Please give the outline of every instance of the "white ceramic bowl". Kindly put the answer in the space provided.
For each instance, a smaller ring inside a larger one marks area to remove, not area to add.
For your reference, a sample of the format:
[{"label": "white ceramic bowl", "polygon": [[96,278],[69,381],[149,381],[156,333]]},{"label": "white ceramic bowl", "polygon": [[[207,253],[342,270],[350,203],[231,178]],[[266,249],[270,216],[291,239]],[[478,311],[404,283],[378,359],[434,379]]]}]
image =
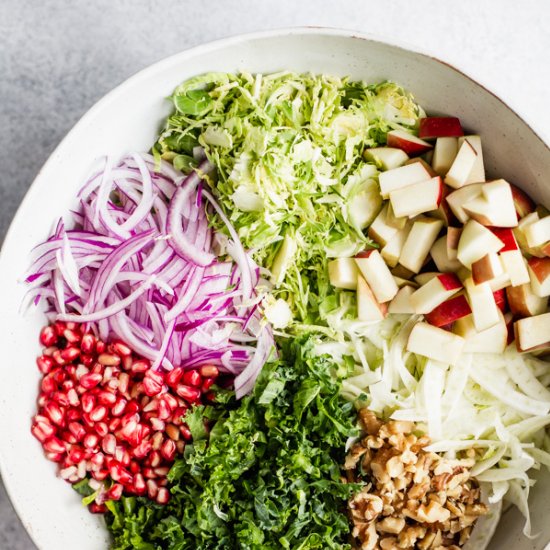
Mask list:
[{"label": "white ceramic bowl", "polygon": [[[550,203],[547,175],[550,170],[550,150],[519,116],[483,87],[452,67],[432,57],[344,31],[316,29],[295,29],[263,33],[222,40],[184,52],[153,65],[126,81],[95,105],[80,121],[57,148],[40,172],[16,215],[4,244],[0,264],[0,327],[4,352],[2,384],[0,388],[1,425],[0,462],[3,479],[17,511],[30,535],[41,550],[67,549],[96,550],[108,547],[108,538],[100,518],[91,515],[80,505],[78,496],[61,480],[55,477],[55,466],[44,459],[41,447],[29,433],[30,419],[34,411],[38,379],[35,357],[39,350],[37,336],[43,320],[39,314],[20,315],[19,308],[24,289],[20,281],[28,263],[28,252],[48,235],[54,221],[67,210],[78,187],[94,159],[107,153],[114,154],[132,150],[149,150],[171,106],[165,99],[180,82],[191,76],[208,71],[231,71],[270,72],[284,69],[346,75],[372,82],[388,79],[397,81],[413,92],[420,103],[431,113],[450,113],[460,116],[465,127],[483,136],[484,154],[489,174],[497,174],[521,185],[539,202]],[[550,475],[544,475],[532,493],[533,530],[543,534],[532,542],[522,536],[523,519],[514,510],[505,514],[490,548],[497,550],[541,550],[550,539],[550,524],[547,520],[550,495]]]}]

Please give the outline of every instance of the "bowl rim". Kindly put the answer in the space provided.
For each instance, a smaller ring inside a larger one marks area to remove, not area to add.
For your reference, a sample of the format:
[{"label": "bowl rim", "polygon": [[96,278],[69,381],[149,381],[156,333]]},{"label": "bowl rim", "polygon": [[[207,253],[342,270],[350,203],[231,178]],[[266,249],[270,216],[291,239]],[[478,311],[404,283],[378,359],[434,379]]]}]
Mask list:
[{"label": "bowl rim", "polygon": [[[37,173],[22,199],[11,221],[0,247],[0,274],[5,261],[4,245],[13,238],[14,228],[31,200],[31,196],[43,173],[62,151],[65,145],[80,128],[88,123],[103,106],[113,101],[128,88],[157,71],[162,72],[164,68],[173,64],[176,60],[181,61],[243,42],[272,38],[283,38],[289,36],[331,36],[365,41],[391,47],[406,52],[418,54],[449,68],[476,85],[482,88],[496,99],[514,116],[527,127],[546,149],[550,152],[550,138],[546,140],[513,108],[476,76],[471,76],[465,71],[422,48],[402,40],[350,29],[321,26],[293,26],[236,34],[195,45],[163,58],[144,67],[122,81],[96,101],[74,124],[55,147]],[[24,511],[20,509],[15,497],[16,489],[4,464],[3,453],[0,446],[0,475],[12,507],[31,540],[38,547],[32,528],[24,518]]]}]

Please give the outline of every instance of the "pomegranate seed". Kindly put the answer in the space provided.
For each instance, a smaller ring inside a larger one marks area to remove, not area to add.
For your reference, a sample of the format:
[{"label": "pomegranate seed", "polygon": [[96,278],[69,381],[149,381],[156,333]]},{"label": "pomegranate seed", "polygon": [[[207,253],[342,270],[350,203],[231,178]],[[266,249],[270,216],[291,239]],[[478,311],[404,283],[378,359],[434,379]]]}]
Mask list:
[{"label": "pomegranate seed", "polygon": [[162,487],[158,489],[158,494],[157,492],[156,500],[158,504],[164,505],[168,503],[170,499],[170,495],[169,490],[164,487]]},{"label": "pomegranate seed", "polygon": [[95,434],[88,433],[84,438],[83,440],[83,444],[86,448],[90,449],[93,449],[98,445],[99,441],[99,437]]},{"label": "pomegranate seed", "polygon": [[91,474],[93,478],[97,480],[98,481],[104,481],[109,475],[109,471],[105,469],[101,469],[97,470],[92,470]]},{"label": "pomegranate seed", "polygon": [[[65,366],[64,370],[67,376],[74,379],[75,377],[76,369],[76,365],[72,364]],[[67,380],[67,382],[71,382],[74,386],[74,382],[71,380]]]},{"label": "pomegranate seed", "polygon": [[45,374],[49,373],[54,366],[54,360],[50,357],[45,355],[41,355],[43,356],[38,357],[36,361],[38,367],[41,373]]},{"label": "pomegranate seed", "polygon": [[55,429],[49,424],[42,422],[37,422],[31,427],[31,431],[35,438],[39,440],[42,444],[43,443],[52,436],[54,435]]},{"label": "pomegranate seed", "polygon": [[153,500],[157,497],[159,489],[157,484],[154,480],[150,479],[146,482],[147,488],[147,493],[149,498]]},{"label": "pomegranate seed", "polygon": [[67,454],[69,460],[73,462],[75,464],[80,463],[84,458],[84,450],[81,448],[75,445],[76,446],[71,446]]},{"label": "pomegranate seed", "polygon": [[54,392],[52,395],[52,399],[57,402],[60,406],[65,407],[69,406],[70,404],[67,394],[57,391],[59,392]]},{"label": "pomegranate seed", "polygon": [[128,402],[125,398],[121,397],[117,398],[115,396],[115,402],[112,407],[111,410],[111,414],[116,417],[121,415],[125,413],[127,406]]},{"label": "pomegranate seed", "polygon": [[149,376],[145,376],[143,383],[143,390],[147,396],[154,396],[160,394],[162,391],[164,386],[156,380]]},{"label": "pomegranate seed", "polygon": [[74,407],[77,407],[80,403],[80,399],[75,389],[72,388],[68,390],[67,395],[67,399],[70,405]]},{"label": "pomegranate seed", "polygon": [[102,444],[101,443],[102,447],[104,453],[110,455],[114,455],[116,447],[116,437],[112,434],[108,434],[103,437]]},{"label": "pomegranate seed", "polygon": [[46,394],[50,394],[57,390],[57,385],[52,376],[47,376],[42,379],[41,386],[41,391]]},{"label": "pomegranate seed", "polygon": [[119,418],[114,418],[112,419],[111,419],[108,425],[110,433],[116,431],[119,427],[121,423],[121,419]]},{"label": "pomegranate seed", "polygon": [[69,423],[68,428],[68,429],[78,441],[80,441],[86,436],[86,432],[84,428],[80,423],[74,421]]},{"label": "pomegranate seed", "polygon": [[137,472],[134,478],[133,490],[139,495],[143,494],[146,492],[147,488],[143,475]]},{"label": "pomegranate seed", "polygon": [[44,444],[44,448],[47,452],[54,453],[65,453],[65,445],[60,439],[55,436],[51,436]]},{"label": "pomegranate seed", "polygon": [[64,409],[54,402],[55,401],[50,401],[44,408],[44,412],[50,419],[54,424],[61,426],[65,424],[64,413]]},{"label": "pomegranate seed", "polygon": [[91,389],[97,386],[101,382],[103,377],[101,374],[92,372],[84,375],[80,378],[80,383],[83,387],[87,389]]},{"label": "pomegranate seed", "polygon": [[174,412],[174,413],[172,417],[172,423],[178,426],[182,425],[183,421],[183,419],[186,415],[187,411],[187,408],[182,407],[178,407]]},{"label": "pomegranate seed", "polygon": [[97,354],[105,353],[107,346],[104,341],[98,340],[96,341],[95,350]]},{"label": "pomegranate seed", "polygon": [[62,353],[58,348],[57,350],[53,352],[52,357],[56,364],[60,366],[62,366],[66,364],[66,360],[63,358]]},{"label": "pomegranate seed", "polygon": [[99,469],[103,465],[105,461],[105,457],[103,453],[99,452],[95,454],[89,459],[91,465],[95,468]]},{"label": "pomegranate seed", "polygon": [[75,372],[75,375],[78,380],[82,379],[81,378],[89,373],[89,369],[84,365],[83,364],[79,364]]},{"label": "pomegranate seed", "polygon": [[81,396],[81,401],[82,409],[85,413],[89,413],[95,408],[96,402],[95,398],[93,394],[89,392],[85,393]]},{"label": "pomegranate seed", "polygon": [[213,378],[205,378],[201,386],[201,390],[203,393],[207,393],[212,385],[215,383],[215,379]]},{"label": "pomegranate seed", "polygon": [[88,507],[89,511],[93,514],[102,514],[107,512],[107,507],[103,504],[98,504],[94,502],[88,505]]},{"label": "pomegranate seed", "polygon": [[143,440],[143,441],[132,449],[131,452],[136,459],[142,459],[146,457],[150,452],[152,448],[151,442],[147,440]]},{"label": "pomegranate seed", "polygon": [[199,370],[201,375],[202,376],[206,378],[214,378],[218,376],[219,374],[219,368],[213,365],[205,365],[199,368]]},{"label": "pomegranate seed", "polygon": [[[156,450],[153,450],[149,455],[147,461],[148,464],[153,468],[155,468],[159,466],[161,462],[161,457],[160,453]],[[155,447],[153,444],[153,448]]]},{"label": "pomegranate seed", "polygon": [[139,382],[134,384],[131,388],[130,393],[130,397],[134,400],[144,393],[143,388],[143,382]]},{"label": "pomegranate seed", "polygon": [[159,402],[157,399],[152,399],[144,406],[143,407],[143,412],[152,412],[157,410]]},{"label": "pomegranate seed", "polygon": [[187,386],[182,384],[177,387],[176,392],[177,394],[189,403],[193,404],[199,402],[201,393],[199,389],[194,387]]},{"label": "pomegranate seed", "polygon": [[178,441],[180,434],[179,429],[173,424],[168,424],[165,429],[166,433],[170,439],[174,441]]},{"label": "pomegranate seed", "polygon": [[86,477],[87,469],[87,464],[85,460],[83,460],[78,464],[77,469],[77,475],[78,479],[82,479]]},{"label": "pomegranate seed", "polygon": [[126,394],[128,391],[130,378],[128,374],[126,373],[121,373],[118,380],[119,384],[118,383],[118,388],[121,393]]},{"label": "pomegranate seed", "polygon": [[41,393],[38,398],[37,401],[37,403],[39,407],[40,408],[46,405],[49,401],[49,399],[47,395],[43,393]]},{"label": "pomegranate seed", "polygon": [[199,387],[202,382],[202,378],[200,373],[196,370],[189,370],[185,371],[182,377],[182,381],[184,385]]},{"label": "pomegranate seed", "polygon": [[70,432],[68,431],[64,431],[59,434],[61,439],[66,442],[71,444],[75,444],[79,442],[78,441],[74,435]]},{"label": "pomegranate seed", "polygon": [[173,409],[169,406],[167,401],[163,398],[159,400],[158,405],[158,409],[157,414],[159,419],[164,420],[168,420],[172,415]]},{"label": "pomegranate seed", "polygon": [[87,354],[91,354],[95,351],[96,337],[91,334],[83,334],[80,345],[82,353]]},{"label": "pomegranate seed", "polygon": [[166,477],[168,474],[170,470],[170,468],[165,466],[161,467],[158,467],[153,470],[158,478]]},{"label": "pomegranate seed", "polygon": [[128,452],[124,446],[121,445],[116,447],[115,452],[115,456],[116,460],[122,464],[123,466],[128,467],[130,464],[130,456]]},{"label": "pomegranate seed", "polygon": [[55,346],[51,346],[46,348],[45,348],[42,350],[44,355],[49,356],[53,356],[53,353],[59,349]]},{"label": "pomegranate seed", "polygon": [[97,359],[98,363],[105,366],[115,366],[119,365],[121,361],[120,357],[114,354],[104,353],[100,353]]},{"label": "pomegranate seed", "polygon": [[176,387],[180,381],[182,377],[183,373],[183,369],[181,368],[174,368],[173,370],[168,373],[165,377],[165,381],[168,386],[172,387]]},{"label": "pomegranate seed", "polygon": [[179,454],[183,454],[185,449],[185,441],[180,440],[176,442],[176,447]]},{"label": "pomegranate seed", "polygon": [[67,419],[69,422],[76,421],[80,420],[82,418],[82,414],[80,409],[72,408],[74,409],[69,409],[66,414]]},{"label": "pomegranate seed", "polygon": [[64,322],[59,321],[55,321],[52,326],[56,333],[59,337],[62,336],[67,326]]},{"label": "pomegranate seed", "polygon": [[162,432],[156,432],[152,438],[151,439],[151,443],[152,447],[155,451],[159,450],[163,442],[163,436]]},{"label": "pomegranate seed", "polygon": [[160,431],[164,431],[165,427],[165,422],[161,420],[158,418],[151,418],[150,421],[153,430],[160,432]]},{"label": "pomegranate seed", "polygon": [[139,415],[135,414],[136,415],[127,415],[123,418],[121,423],[122,425],[121,433],[121,437],[127,440],[133,437],[138,427]]},{"label": "pomegranate seed", "polygon": [[57,342],[58,336],[56,332],[52,326],[46,326],[41,330],[39,339],[41,344],[46,347],[54,346]]},{"label": "pomegranate seed", "polygon": [[165,440],[160,449],[160,453],[164,459],[171,462],[174,459],[176,451],[176,445],[172,439]]},{"label": "pomegranate seed", "polygon": [[156,474],[153,468],[148,467],[144,467],[142,471],[144,477],[150,479],[154,479],[156,478]]},{"label": "pomegranate seed", "polygon": [[124,343],[118,340],[116,341],[115,341],[111,344],[111,348],[113,352],[122,357],[129,356],[132,354],[132,351],[130,347],[129,347]]},{"label": "pomegranate seed", "polygon": [[94,422],[100,422],[106,418],[107,414],[107,408],[101,405],[97,407],[91,412],[89,414],[90,419]]},{"label": "pomegranate seed", "polygon": [[124,485],[131,484],[133,480],[133,476],[124,468],[123,468],[121,464],[113,463],[109,468],[109,474],[114,481],[118,481]]},{"label": "pomegranate seed", "polygon": [[140,411],[140,407],[138,402],[134,400],[130,400],[127,405],[126,410],[127,415],[132,415]]},{"label": "pomegranate seed", "polygon": [[105,495],[105,499],[108,500],[119,500],[122,496],[123,491],[123,487],[121,484],[115,483],[117,484],[114,484],[106,491]]},{"label": "pomegranate seed", "polygon": [[48,460],[55,462],[61,462],[64,456],[64,453],[46,452],[45,455]]},{"label": "pomegranate seed", "polygon": [[68,363],[72,362],[73,361],[78,358],[80,354],[80,350],[79,348],[74,346],[70,346],[61,351],[61,357]]},{"label": "pomegranate seed", "polygon": [[216,398],[216,394],[214,391],[210,391],[206,393],[205,397],[208,401],[213,402],[215,402]]},{"label": "pomegranate seed", "polygon": [[176,409],[179,405],[178,400],[175,396],[169,393],[167,393],[162,396],[162,399],[171,410],[172,410]]},{"label": "pomegranate seed", "polygon": [[101,375],[102,379],[103,377],[105,368],[106,367],[101,364],[97,362],[95,362],[90,372]]},{"label": "pomegranate seed", "polygon": [[129,469],[132,474],[136,474],[140,472],[141,471],[141,467],[139,463],[135,460],[130,460],[130,462],[128,466]]},{"label": "pomegranate seed", "polygon": [[106,422],[97,422],[95,425],[95,430],[99,437],[103,437],[109,433],[109,428]]},{"label": "pomegranate seed", "polygon": [[80,359],[83,365],[87,367],[88,367],[92,366],[95,362],[95,360],[94,356],[90,355],[81,355]]},{"label": "pomegranate seed", "polygon": [[191,432],[186,424],[184,424],[179,428],[182,436],[186,441],[190,441],[192,440],[192,436]]},{"label": "pomegranate seed", "polygon": [[78,332],[67,328],[63,333],[63,335],[67,341],[68,343],[73,344],[80,342],[81,338],[81,334]]},{"label": "pomegranate seed", "polygon": [[65,480],[69,480],[73,475],[77,473],[77,469],[76,466],[70,466],[68,467],[60,470],[59,473],[61,478]]}]

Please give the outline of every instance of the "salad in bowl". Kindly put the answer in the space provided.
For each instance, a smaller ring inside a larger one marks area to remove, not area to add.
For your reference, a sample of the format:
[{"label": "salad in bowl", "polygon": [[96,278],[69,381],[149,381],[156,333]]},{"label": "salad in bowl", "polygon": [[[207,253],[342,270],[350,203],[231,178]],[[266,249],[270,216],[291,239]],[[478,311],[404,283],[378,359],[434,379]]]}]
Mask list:
[{"label": "salad in bowl", "polygon": [[208,73],[183,81],[170,96],[172,110],[148,149],[99,157],[51,233],[30,251],[23,310],[43,312],[36,363],[41,381],[30,431],[88,511],[101,517],[113,549],[306,548],[486,548],[505,507],[516,507],[524,517],[524,537],[534,537],[528,499],[538,470],[550,467],[550,448],[546,428],[550,420],[550,312],[550,215],[516,183],[486,173],[483,139],[451,112],[427,114],[410,92],[392,81],[368,82],[321,73]]}]

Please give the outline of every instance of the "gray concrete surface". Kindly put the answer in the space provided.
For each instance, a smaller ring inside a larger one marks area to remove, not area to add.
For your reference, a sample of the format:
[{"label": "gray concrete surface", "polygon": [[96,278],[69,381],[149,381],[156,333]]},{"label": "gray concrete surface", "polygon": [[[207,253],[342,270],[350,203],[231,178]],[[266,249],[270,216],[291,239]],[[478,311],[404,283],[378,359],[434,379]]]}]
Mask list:
[{"label": "gray concrete surface", "polygon": [[[138,70],[161,58],[200,43],[239,33],[286,26],[317,25],[341,27],[373,33],[383,38],[402,40],[453,63],[486,84],[519,111],[543,136],[550,137],[550,110],[547,105],[550,82],[547,55],[550,40],[546,24],[550,13],[548,0],[521,2],[514,0],[463,0],[453,3],[430,0],[244,0],[74,0],[0,0],[0,243],[4,237],[13,214],[36,173],[64,134],[93,103],[113,87]],[[34,547],[20,524],[0,483],[0,550],[28,550]]]}]

